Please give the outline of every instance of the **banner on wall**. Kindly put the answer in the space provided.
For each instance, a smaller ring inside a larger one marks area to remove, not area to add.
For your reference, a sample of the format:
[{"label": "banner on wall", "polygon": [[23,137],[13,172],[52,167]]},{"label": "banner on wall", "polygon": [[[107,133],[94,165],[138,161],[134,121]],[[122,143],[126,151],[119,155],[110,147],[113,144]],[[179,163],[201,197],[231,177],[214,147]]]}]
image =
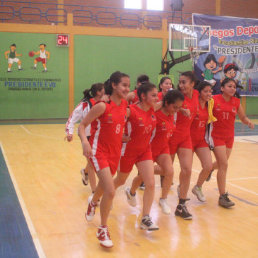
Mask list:
[{"label": "banner on wall", "polygon": [[214,16],[199,14],[193,14],[192,18],[195,25],[211,25],[211,52],[203,54],[196,60],[194,69],[197,76],[200,80],[208,80],[214,87],[214,93],[217,94],[220,92],[220,84],[223,79],[228,77],[233,78],[237,81],[238,85],[242,87],[241,91],[241,95],[258,95],[258,19],[252,19],[223,16]]}]

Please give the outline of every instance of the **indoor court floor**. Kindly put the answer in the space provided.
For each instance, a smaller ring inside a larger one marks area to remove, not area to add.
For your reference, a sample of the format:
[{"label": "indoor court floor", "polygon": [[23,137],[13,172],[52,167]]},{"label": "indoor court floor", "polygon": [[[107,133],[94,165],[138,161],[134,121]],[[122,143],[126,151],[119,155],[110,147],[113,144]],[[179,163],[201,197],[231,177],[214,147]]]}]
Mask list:
[{"label": "indoor court floor", "polygon": [[[229,163],[229,172],[227,176],[227,188],[236,206],[229,210],[218,206],[218,192],[215,172],[210,182],[205,183],[203,190],[207,201],[202,203],[189,191],[190,201],[186,204],[193,215],[193,221],[186,221],[173,215],[177,204],[176,187],[178,183],[179,166],[177,159],[174,166],[175,170],[174,183],[169,195],[168,201],[173,211],[171,215],[163,215],[158,204],[160,189],[159,177],[156,175],[156,188],[155,199],[152,209],[151,216],[161,229],[155,232],[145,232],[138,227],[140,223],[143,191],[139,190],[137,194],[138,207],[130,207],[127,203],[124,191],[125,187],[130,185],[133,176],[137,173],[135,167],[125,186],[119,188],[116,194],[109,220],[109,227],[114,246],[110,251],[101,248],[96,238],[96,229],[100,221],[98,208],[93,222],[88,223],[85,218],[85,214],[90,188],[82,184],[80,170],[85,164],[78,136],[74,135],[74,141],[70,143],[64,141],[64,124],[32,124],[0,125],[0,132],[0,233],[0,257],[17,257],[28,258],[32,257],[67,258],[96,257],[152,257],[258,257],[258,121],[256,120],[255,132],[247,133],[245,129],[237,124],[237,136]],[[191,181],[191,189],[196,181],[200,167],[200,163],[194,155],[193,171]]]}]

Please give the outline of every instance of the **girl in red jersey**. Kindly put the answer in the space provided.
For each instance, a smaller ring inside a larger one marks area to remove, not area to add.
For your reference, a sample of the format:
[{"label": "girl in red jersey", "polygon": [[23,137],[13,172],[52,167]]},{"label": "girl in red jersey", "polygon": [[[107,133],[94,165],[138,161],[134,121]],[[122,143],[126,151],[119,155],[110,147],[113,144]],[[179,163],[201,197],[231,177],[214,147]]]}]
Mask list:
[{"label": "girl in red jersey", "polygon": [[[196,115],[197,111],[198,103],[198,99],[199,93],[194,88],[196,80],[194,74],[189,71],[181,74],[179,80],[179,90],[183,93],[184,97],[183,107],[184,113],[180,112],[177,113],[176,129],[169,141],[170,151],[172,161],[174,161],[175,155],[177,153],[180,164],[181,170],[179,178],[180,184],[178,188],[179,203],[174,214],[183,218],[187,220],[192,219],[192,215],[188,211],[185,203],[187,199],[187,193],[190,185],[190,181],[192,166],[193,157],[192,152],[192,143],[190,133],[190,128],[193,120]],[[185,112],[187,109],[188,113]]]},{"label": "girl in red jersey", "polygon": [[127,98],[126,98],[129,104],[133,104],[139,102],[139,99],[137,94],[137,90],[139,86],[143,83],[149,82],[149,77],[146,75],[141,75],[139,76],[138,76],[137,80],[137,84],[135,88],[135,90],[134,90],[127,95]]},{"label": "girl in red jersey", "polygon": [[228,159],[231,153],[233,145],[234,139],[234,121],[237,114],[242,123],[248,125],[249,128],[254,129],[254,125],[246,116],[238,98],[234,97],[236,90],[237,85],[234,79],[226,78],[221,84],[221,88],[222,94],[217,95],[213,96],[214,102],[213,113],[217,120],[217,121],[213,123],[213,128],[211,134],[214,145],[214,152],[216,159],[217,163],[214,163],[213,169],[214,168],[218,167],[217,180],[220,195],[218,203],[221,206],[225,208],[229,208],[235,205],[228,197],[228,193],[226,193],[226,177],[228,165]]},{"label": "girl in red jersey", "polygon": [[[120,72],[116,72],[111,75],[109,87],[110,101],[107,103],[102,102],[95,104],[86,117],[84,118],[79,127],[79,135],[82,141],[83,153],[87,158],[89,158],[97,174],[99,181],[95,192],[92,199],[89,203],[86,218],[89,222],[93,219],[98,200],[103,195],[100,205],[101,224],[98,229],[97,236],[101,245],[105,247],[112,247],[113,244],[108,231],[107,225],[107,221],[115,192],[114,182],[112,177],[115,173],[117,169],[120,157],[123,131],[126,119],[127,106],[127,102],[125,99],[130,89],[130,81],[129,76]],[[85,132],[85,128],[91,123],[91,136],[88,142]]]},{"label": "girl in red jersey", "polygon": [[212,97],[212,85],[208,82],[204,81],[199,84],[197,88],[199,92],[199,101],[197,113],[192,123],[190,131],[191,135],[193,152],[195,152],[198,157],[200,161],[202,166],[202,170],[199,175],[196,185],[193,187],[192,192],[197,196],[198,200],[204,202],[205,198],[202,192],[202,185],[209,175],[212,168],[212,159],[210,149],[208,145],[205,140],[206,125],[207,125],[209,117],[208,110],[208,102]]},{"label": "girl in red jersey", "polygon": [[[100,83],[97,83],[92,85],[90,89],[86,89],[83,93],[84,97],[74,110],[71,115],[70,115],[66,124],[66,132],[67,136],[66,137],[69,143],[73,140],[73,136],[74,126],[78,121],[82,121],[83,119],[88,113],[91,108],[96,102],[100,101],[104,94],[104,84]],[[94,192],[96,187],[96,180],[94,171],[89,161],[87,164],[86,168],[81,170],[82,180],[83,184],[86,185],[88,184],[88,177],[89,179],[92,192]],[[85,129],[85,133],[89,140],[90,134],[90,125]]]},{"label": "girl in red jersey", "polygon": [[159,200],[159,205],[161,206],[163,213],[167,214],[171,214],[171,210],[167,202],[167,196],[172,182],[173,176],[173,170],[172,161],[170,156],[169,145],[169,140],[172,135],[175,128],[174,121],[174,113],[178,111],[181,107],[184,100],[184,96],[181,92],[177,90],[173,90],[166,93],[163,99],[162,108],[154,113],[157,119],[157,123],[155,131],[155,135],[151,142],[151,146],[153,161],[159,164],[154,167],[154,173],[158,174],[163,176],[162,185],[162,192],[161,197]]},{"label": "girl in red jersey", "polygon": [[168,91],[173,89],[174,88],[172,83],[171,78],[167,77],[162,77],[159,83],[159,90],[158,97],[160,102],[161,100],[162,102],[163,98]]},{"label": "girl in red jersey", "polygon": [[135,192],[143,180],[145,186],[145,190],[143,198],[143,215],[140,228],[151,231],[160,229],[152,221],[149,215],[154,197],[155,186],[154,177],[154,170],[150,141],[152,133],[156,126],[156,117],[154,111],[154,107],[158,101],[156,85],[149,83],[143,83],[138,87],[137,92],[139,99],[139,103],[130,105],[128,111],[128,118],[125,129],[125,133],[130,139],[128,142],[123,144],[118,172],[114,181],[116,188],[124,184],[132,169],[134,164],[136,164],[139,174],[133,181],[133,185],[130,193],[130,189],[126,189],[126,194],[129,202],[132,206],[136,206]]}]

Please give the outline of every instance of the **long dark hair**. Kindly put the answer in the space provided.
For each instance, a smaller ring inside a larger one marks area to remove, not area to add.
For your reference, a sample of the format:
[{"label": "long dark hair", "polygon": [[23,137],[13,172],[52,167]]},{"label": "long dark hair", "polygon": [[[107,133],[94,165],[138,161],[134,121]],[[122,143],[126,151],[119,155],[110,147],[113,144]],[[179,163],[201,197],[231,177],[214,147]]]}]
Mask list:
[{"label": "long dark hair", "polygon": [[128,77],[129,79],[129,75],[126,74],[119,71],[115,71],[117,72],[112,73],[110,77],[105,83],[105,94],[110,95],[112,95],[113,90],[112,83],[114,83],[116,85],[120,83],[122,78],[124,77]]},{"label": "long dark hair", "polygon": [[104,84],[102,83],[96,83],[92,85],[90,89],[87,89],[83,91],[84,96],[82,100],[85,101],[87,101],[92,98],[96,96],[98,91],[100,91],[104,88]]},{"label": "long dark hair", "polygon": [[206,87],[208,86],[212,88],[212,86],[209,82],[205,81],[200,81],[195,87],[195,89],[199,91],[200,92]]},{"label": "long dark hair", "polygon": [[184,101],[184,95],[178,90],[169,90],[165,95],[163,98],[163,101],[162,106],[165,107],[166,102],[169,106],[169,104],[173,104],[178,100]]},{"label": "long dark hair", "polygon": [[215,54],[209,54],[206,58],[204,62],[204,66],[211,61],[214,61],[216,64],[217,66],[217,61],[214,55]]},{"label": "long dark hair", "polygon": [[169,79],[171,81],[172,87],[173,89],[173,84],[171,78],[166,76],[164,77],[162,77],[160,81],[158,86],[159,90],[160,93],[162,90],[160,86],[162,85],[160,84],[163,84],[165,80]]},{"label": "long dark hair", "polygon": [[149,82],[145,82],[147,83],[143,83],[138,87],[137,92],[138,97],[141,102],[142,100],[141,95],[142,93],[146,96],[148,92],[157,87],[153,84]]}]

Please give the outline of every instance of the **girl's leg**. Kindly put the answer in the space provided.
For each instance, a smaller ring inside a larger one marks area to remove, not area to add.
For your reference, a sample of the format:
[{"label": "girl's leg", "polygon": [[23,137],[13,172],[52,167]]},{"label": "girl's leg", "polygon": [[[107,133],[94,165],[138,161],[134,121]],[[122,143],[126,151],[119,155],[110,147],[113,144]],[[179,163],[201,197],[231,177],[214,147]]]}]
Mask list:
[{"label": "girl's leg", "polygon": [[116,190],[119,186],[124,185],[130,173],[125,173],[118,171],[117,174],[116,178],[114,180],[114,184]]},{"label": "girl's leg", "polygon": [[210,172],[212,169],[212,158],[210,150],[208,147],[202,147],[204,148],[200,148],[196,149],[196,153],[201,163],[202,167],[202,169],[200,173],[196,185],[201,188],[204,182],[207,178],[208,177]]},{"label": "girl's leg", "polygon": [[154,169],[154,173],[157,174],[164,176],[163,182],[162,185],[162,193],[161,197],[162,199],[166,199],[169,192],[173,177],[173,169],[172,162],[171,158],[169,154],[162,154],[157,158],[156,162],[157,162],[159,166],[155,166]]}]

